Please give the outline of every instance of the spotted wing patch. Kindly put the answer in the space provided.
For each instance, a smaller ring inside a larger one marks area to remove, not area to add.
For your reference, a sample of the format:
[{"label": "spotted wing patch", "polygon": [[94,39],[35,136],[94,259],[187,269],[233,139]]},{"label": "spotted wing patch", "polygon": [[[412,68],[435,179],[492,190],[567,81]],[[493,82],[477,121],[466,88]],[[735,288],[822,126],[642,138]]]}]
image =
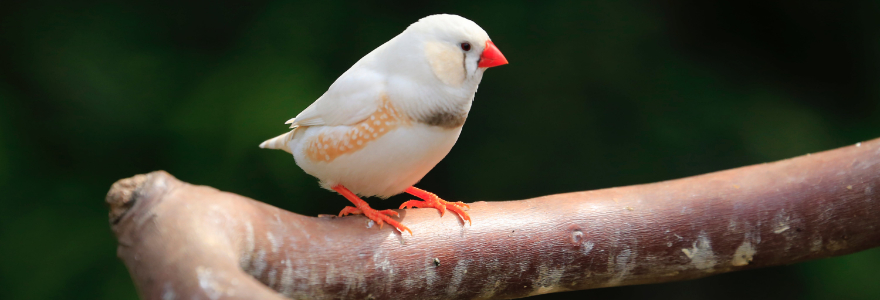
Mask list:
[{"label": "spotted wing patch", "polygon": [[388,100],[386,96],[382,96],[382,102],[376,112],[375,112],[362,121],[352,125],[347,129],[341,130],[329,130],[313,137],[307,141],[307,145],[305,151],[306,156],[311,160],[315,161],[330,162],[342,155],[353,153],[365,147],[368,143],[401,126],[405,126],[410,124],[410,120],[396,109]]}]

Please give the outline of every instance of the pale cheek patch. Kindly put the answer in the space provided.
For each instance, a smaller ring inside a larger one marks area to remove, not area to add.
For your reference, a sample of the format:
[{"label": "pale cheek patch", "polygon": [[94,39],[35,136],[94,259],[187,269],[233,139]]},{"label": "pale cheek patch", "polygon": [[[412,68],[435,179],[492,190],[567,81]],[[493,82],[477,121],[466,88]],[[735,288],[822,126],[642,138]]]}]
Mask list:
[{"label": "pale cheek patch", "polygon": [[429,42],[425,44],[425,54],[428,60],[432,70],[436,77],[449,86],[457,87],[461,85],[465,79],[466,75],[466,70],[464,67],[464,54],[454,46],[446,43],[436,42]]},{"label": "pale cheek patch", "polygon": [[365,147],[368,143],[401,126],[410,125],[410,120],[396,110],[387,99],[388,98],[383,95],[382,102],[376,112],[371,115],[361,122],[353,125],[348,129],[322,133],[317,135],[306,141],[307,145],[305,149],[305,154],[310,160],[328,162],[332,161],[341,155],[353,153]]}]

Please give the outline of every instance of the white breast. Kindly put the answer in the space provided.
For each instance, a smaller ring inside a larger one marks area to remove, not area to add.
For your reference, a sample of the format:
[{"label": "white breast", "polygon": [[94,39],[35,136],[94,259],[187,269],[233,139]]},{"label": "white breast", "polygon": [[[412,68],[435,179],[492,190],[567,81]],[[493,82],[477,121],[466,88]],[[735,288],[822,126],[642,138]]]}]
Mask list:
[{"label": "white breast", "polygon": [[300,128],[295,136],[288,144],[292,150],[296,163],[307,173],[318,178],[322,187],[328,189],[336,185],[342,185],[361,196],[377,196],[385,198],[401,193],[407,188],[417,183],[440,161],[445,157],[454,145],[461,131],[461,127],[449,129],[414,122],[406,125],[396,127],[384,134],[357,147],[352,144],[352,151],[325,157],[333,159],[315,159],[314,149],[316,140],[328,136],[343,136],[352,130],[352,126],[321,126]]}]

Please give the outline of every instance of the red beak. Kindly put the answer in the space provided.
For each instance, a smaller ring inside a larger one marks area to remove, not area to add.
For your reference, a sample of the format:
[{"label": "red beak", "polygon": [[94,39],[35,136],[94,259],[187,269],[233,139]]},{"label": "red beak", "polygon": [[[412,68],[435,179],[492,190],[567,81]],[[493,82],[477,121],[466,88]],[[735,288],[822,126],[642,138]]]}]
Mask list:
[{"label": "red beak", "polygon": [[500,51],[494,44],[491,40],[488,40],[479,60],[478,67],[485,68],[493,67],[508,64],[507,60]]}]

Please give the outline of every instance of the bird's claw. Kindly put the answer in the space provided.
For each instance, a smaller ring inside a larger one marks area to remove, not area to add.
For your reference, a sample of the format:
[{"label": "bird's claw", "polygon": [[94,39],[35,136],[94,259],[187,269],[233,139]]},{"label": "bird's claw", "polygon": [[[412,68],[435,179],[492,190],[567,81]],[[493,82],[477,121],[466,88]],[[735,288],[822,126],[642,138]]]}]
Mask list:
[{"label": "bird's claw", "polygon": [[392,219],[391,216],[399,216],[399,213],[390,209],[378,211],[380,210],[369,209],[365,212],[357,207],[347,206],[339,213],[339,217],[351,214],[362,214],[379,225],[380,229],[387,223],[402,233],[405,231],[410,233],[412,236],[412,231],[407,227]]},{"label": "bird's claw", "polygon": [[420,200],[410,200],[403,203],[400,207],[400,209],[411,208],[433,208],[437,209],[442,217],[445,213],[447,209],[452,211],[459,215],[464,220],[471,224],[471,220],[468,214],[463,210],[470,209],[469,205],[459,201],[455,202],[449,202],[442,199],[435,195],[431,194],[424,201]]}]

